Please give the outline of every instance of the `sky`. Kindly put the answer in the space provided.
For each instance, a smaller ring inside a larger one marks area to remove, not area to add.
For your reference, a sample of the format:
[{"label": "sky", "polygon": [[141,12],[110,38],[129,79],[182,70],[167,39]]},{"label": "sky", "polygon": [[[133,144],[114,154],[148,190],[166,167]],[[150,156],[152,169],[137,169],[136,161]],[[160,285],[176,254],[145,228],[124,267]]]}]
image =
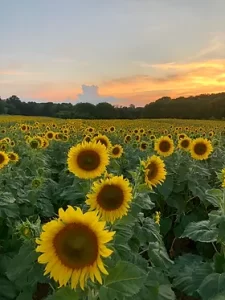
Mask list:
[{"label": "sky", "polygon": [[115,105],[129,105],[142,106],[164,96],[176,97],[194,95],[205,93],[215,93],[225,91],[225,23],[224,18],[225,0],[62,0],[0,0],[0,96],[4,99],[16,94],[22,101],[53,102],[89,102],[94,104],[106,101]]}]

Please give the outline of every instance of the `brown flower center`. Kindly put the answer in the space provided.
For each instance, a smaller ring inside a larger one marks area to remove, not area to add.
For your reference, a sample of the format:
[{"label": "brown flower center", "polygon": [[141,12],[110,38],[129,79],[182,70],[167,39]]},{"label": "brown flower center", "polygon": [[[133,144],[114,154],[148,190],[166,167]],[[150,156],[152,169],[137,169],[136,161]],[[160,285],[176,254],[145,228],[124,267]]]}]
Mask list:
[{"label": "brown flower center", "polygon": [[62,230],[58,232],[53,241],[53,244],[57,255],[62,264],[69,268],[77,269],[81,269],[85,267],[93,264],[96,260],[98,256],[98,242],[97,238],[95,234],[88,226],[81,224],[72,223],[65,226]]},{"label": "brown flower center", "polygon": [[110,211],[116,210],[116,209],[120,208],[124,200],[124,196],[123,191],[119,186],[111,184],[107,184],[109,185],[104,185],[101,190],[98,194],[97,197],[97,201],[100,206],[101,207],[105,210]]},{"label": "brown flower center", "polygon": [[188,147],[190,143],[188,140],[185,139],[181,141],[181,146],[184,148],[188,148]]},{"label": "brown flower center", "polygon": [[87,171],[92,171],[96,169],[100,164],[100,157],[98,153],[92,150],[84,150],[80,152],[77,157],[77,163],[80,168]]},{"label": "brown flower center", "polygon": [[202,143],[197,143],[194,147],[194,151],[197,155],[201,155],[205,154],[207,150],[207,145],[206,147],[205,143],[204,143],[200,142]]},{"label": "brown flower center", "polygon": [[157,176],[158,172],[157,164],[155,162],[151,162],[147,167],[146,169],[148,180],[150,181],[152,180]]},{"label": "brown flower center", "polygon": [[161,141],[159,145],[159,148],[161,152],[168,152],[170,150],[171,146],[169,141],[163,140],[165,141]]}]

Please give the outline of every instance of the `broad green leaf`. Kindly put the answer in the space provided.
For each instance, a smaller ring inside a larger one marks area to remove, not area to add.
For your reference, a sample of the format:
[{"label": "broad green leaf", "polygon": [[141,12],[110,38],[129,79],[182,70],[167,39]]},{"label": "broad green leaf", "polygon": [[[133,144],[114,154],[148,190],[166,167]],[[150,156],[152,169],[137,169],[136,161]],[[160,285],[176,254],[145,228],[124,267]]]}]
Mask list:
[{"label": "broad green leaf", "polygon": [[206,193],[206,200],[215,207],[219,207],[221,202],[221,200],[223,197],[223,192],[219,189],[212,189],[210,190],[206,190],[205,195]]},{"label": "broad green leaf", "polygon": [[3,299],[7,300],[11,299],[14,300],[16,296],[16,289],[13,283],[6,278],[4,277],[0,277],[0,297],[3,297]]},{"label": "broad green leaf", "polygon": [[164,236],[170,231],[172,224],[172,220],[169,218],[161,218],[160,223],[160,233]]},{"label": "broad green leaf", "polygon": [[198,290],[199,293],[202,298],[202,300],[208,300],[215,297],[221,296],[221,294],[225,295],[225,273],[220,274],[216,273],[215,273],[208,275],[204,280]]},{"label": "broad green leaf", "polygon": [[18,300],[31,300],[32,298],[33,292],[32,290],[29,290],[21,292],[17,298],[15,299]]},{"label": "broad green leaf", "polygon": [[172,192],[173,190],[173,176],[169,175],[168,175],[162,185],[159,185],[157,188],[158,192],[164,197],[165,201]]},{"label": "broad green leaf", "polygon": [[135,204],[139,205],[142,209],[150,210],[154,208],[155,206],[155,204],[151,201],[150,196],[146,193],[138,193],[138,194],[135,199]]},{"label": "broad green leaf", "polygon": [[82,299],[81,297],[81,293],[77,291],[73,290],[68,287],[63,287],[65,288],[61,288],[56,292],[52,295],[47,298],[46,300],[78,300]]},{"label": "broad green leaf", "polygon": [[19,215],[19,209],[17,203],[16,205],[16,200],[11,193],[5,192],[7,193],[0,193],[0,217],[2,217],[13,218],[13,219],[18,217]]},{"label": "broad green leaf", "polygon": [[193,240],[193,241],[197,241],[202,242],[209,243],[217,241],[218,235],[218,230],[216,226],[212,224],[211,225],[209,220],[205,220],[203,221],[197,222],[193,222],[188,225],[181,236],[181,238],[187,237]]},{"label": "broad green leaf", "polygon": [[175,295],[171,287],[171,285],[168,279],[162,271],[161,269],[153,268],[149,268],[148,276],[145,282],[145,285],[138,294],[133,297],[131,297],[135,300],[150,300],[148,299],[155,300],[175,300]]},{"label": "broad green leaf", "polygon": [[163,242],[159,243],[160,242],[151,242],[153,243],[149,243],[148,253],[149,259],[150,261],[152,266],[159,267],[163,269],[167,269],[171,267],[173,265],[173,261],[169,258],[168,254],[164,245]]},{"label": "broad green leaf", "polygon": [[217,273],[221,273],[225,272],[225,258],[224,254],[220,253],[215,253],[214,257],[213,258],[214,262],[214,266],[215,270]]},{"label": "broad green leaf", "polygon": [[137,266],[133,264],[123,261],[119,261],[114,268],[108,269],[109,275],[106,277],[104,285],[100,288],[99,293],[100,300],[113,300],[117,299],[119,300],[124,298],[122,297],[131,297],[139,292],[146,278],[147,274],[141,269]]},{"label": "broad green leaf", "polygon": [[31,243],[27,242],[28,243],[23,244],[20,249],[18,254],[15,256],[13,258],[10,262],[7,268],[6,274],[8,278],[12,281],[14,281],[21,278],[22,275],[27,275],[27,272],[32,269],[32,267],[38,256],[38,255],[34,250],[33,246]]},{"label": "broad green leaf", "polygon": [[171,269],[171,277],[173,277],[173,286],[177,289],[181,291],[190,296],[196,296],[196,292],[199,287],[203,281],[206,277],[207,276],[213,272],[212,266],[208,263],[206,263],[202,261],[202,257],[195,255],[190,254],[186,254],[176,259],[174,265]]}]

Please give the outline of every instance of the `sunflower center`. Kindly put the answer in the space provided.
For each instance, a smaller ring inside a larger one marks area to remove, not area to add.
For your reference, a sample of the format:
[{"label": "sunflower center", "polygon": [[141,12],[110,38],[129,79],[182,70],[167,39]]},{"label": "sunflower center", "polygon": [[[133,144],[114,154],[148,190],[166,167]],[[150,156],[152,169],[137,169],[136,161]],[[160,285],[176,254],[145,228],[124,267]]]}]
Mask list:
[{"label": "sunflower center", "polygon": [[49,139],[53,138],[53,134],[52,133],[48,133],[48,137]]},{"label": "sunflower center", "polygon": [[5,159],[4,155],[0,154],[0,164],[2,164],[5,160]]},{"label": "sunflower center", "polygon": [[157,176],[158,172],[158,170],[157,165],[153,162],[152,162],[147,166],[146,170],[147,168],[147,174],[148,180],[152,180],[153,179]]},{"label": "sunflower center", "polygon": [[183,140],[181,141],[181,145],[183,148],[187,148],[189,145],[189,141],[187,140]]},{"label": "sunflower center", "polygon": [[85,267],[93,264],[96,260],[98,256],[98,241],[96,236],[94,232],[88,227],[86,225],[73,223],[74,224],[69,224],[65,226],[62,230],[58,232],[53,241],[53,244],[55,248],[57,256],[66,267],[76,269],[81,269]]},{"label": "sunflower center", "polygon": [[144,151],[147,147],[147,144],[143,143],[142,142],[141,147]]},{"label": "sunflower center", "polygon": [[203,143],[197,143],[194,147],[194,151],[197,155],[201,155],[205,154],[207,150],[207,146]]},{"label": "sunflower center", "polygon": [[112,152],[115,156],[116,155],[120,153],[120,151],[119,147],[114,147],[116,148],[113,148]]},{"label": "sunflower center", "polygon": [[111,184],[106,184],[108,185],[104,185],[101,190],[98,194],[97,199],[98,204],[105,210],[110,211],[116,210],[116,209],[120,208],[124,200],[124,195],[122,190],[119,186]]},{"label": "sunflower center", "polygon": [[92,150],[85,150],[81,152],[80,153],[77,158],[77,163],[81,169],[83,169],[87,171],[92,171],[96,169],[99,166],[100,162],[100,157],[98,153]]},{"label": "sunflower center", "polygon": [[161,152],[168,152],[170,150],[170,146],[171,147],[169,142],[165,140],[166,141],[161,141],[159,145],[159,148]]}]

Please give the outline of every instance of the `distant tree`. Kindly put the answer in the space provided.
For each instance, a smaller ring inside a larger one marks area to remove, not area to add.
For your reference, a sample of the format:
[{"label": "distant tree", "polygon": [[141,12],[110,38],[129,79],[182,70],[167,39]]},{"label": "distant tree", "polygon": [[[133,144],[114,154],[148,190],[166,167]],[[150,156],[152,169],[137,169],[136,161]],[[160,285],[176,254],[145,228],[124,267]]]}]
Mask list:
[{"label": "distant tree", "polygon": [[132,103],[129,107],[125,106],[113,106],[112,104],[104,102],[96,105],[89,103],[78,103],[74,105],[70,103],[57,103],[49,102],[45,103],[27,102],[23,102],[15,95],[12,96],[6,99],[0,99],[0,114],[24,115],[37,116],[44,116],[64,118],[95,119],[131,119],[146,118],[150,119],[165,118],[196,119],[225,119],[225,93],[219,93],[217,94],[203,94],[195,96],[183,97],[172,99],[169,97],[163,97],[153,102],[147,104],[143,107],[135,107]]}]

